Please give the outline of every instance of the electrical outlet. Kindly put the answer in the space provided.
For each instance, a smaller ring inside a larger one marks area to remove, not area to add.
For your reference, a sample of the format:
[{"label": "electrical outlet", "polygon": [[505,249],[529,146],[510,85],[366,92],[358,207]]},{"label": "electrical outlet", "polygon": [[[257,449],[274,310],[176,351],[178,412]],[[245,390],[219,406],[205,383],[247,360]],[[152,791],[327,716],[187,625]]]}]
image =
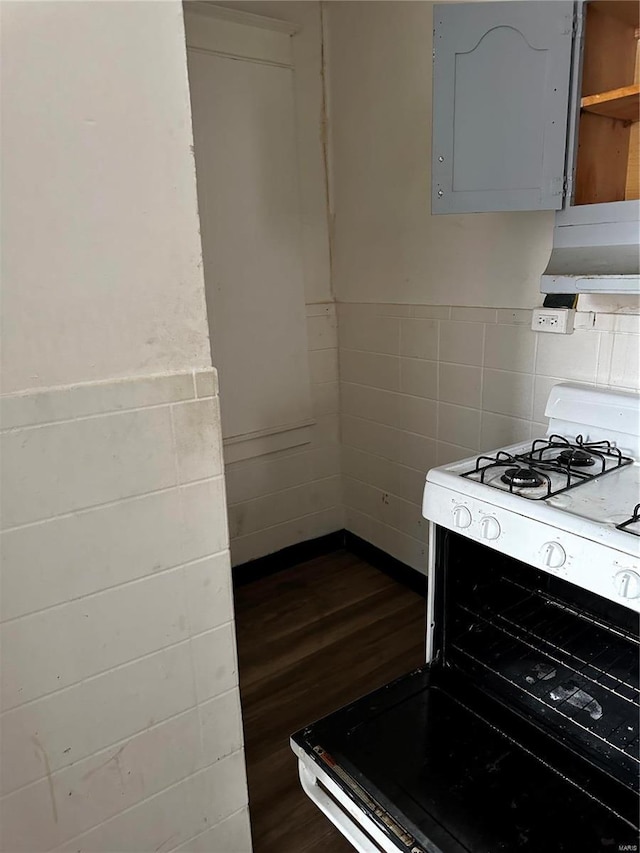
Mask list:
[{"label": "electrical outlet", "polygon": [[531,327],[534,331],[559,334],[572,334],[574,327],[575,310],[563,308],[538,308],[533,311],[532,325]]}]

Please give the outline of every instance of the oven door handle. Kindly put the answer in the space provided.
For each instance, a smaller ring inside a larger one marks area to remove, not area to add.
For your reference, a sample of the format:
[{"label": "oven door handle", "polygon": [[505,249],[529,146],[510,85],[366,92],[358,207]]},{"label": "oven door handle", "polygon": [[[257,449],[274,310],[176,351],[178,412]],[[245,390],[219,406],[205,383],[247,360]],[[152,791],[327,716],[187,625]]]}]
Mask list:
[{"label": "oven door handle", "polygon": [[302,788],[311,800],[340,831],[360,853],[385,853],[384,848],[380,847],[359,828],[353,819],[340,808],[319,786],[317,777],[311,772],[303,762],[299,759],[299,775]]}]

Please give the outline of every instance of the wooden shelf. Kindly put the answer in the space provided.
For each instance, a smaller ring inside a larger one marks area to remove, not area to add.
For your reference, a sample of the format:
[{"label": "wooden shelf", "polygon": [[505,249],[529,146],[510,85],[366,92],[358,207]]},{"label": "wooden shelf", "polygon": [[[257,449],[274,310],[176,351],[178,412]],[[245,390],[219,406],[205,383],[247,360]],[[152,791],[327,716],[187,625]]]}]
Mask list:
[{"label": "wooden shelf", "polygon": [[640,118],[640,83],[631,85],[583,97],[581,101],[582,110],[611,118],[631,122],[637,122]]}]

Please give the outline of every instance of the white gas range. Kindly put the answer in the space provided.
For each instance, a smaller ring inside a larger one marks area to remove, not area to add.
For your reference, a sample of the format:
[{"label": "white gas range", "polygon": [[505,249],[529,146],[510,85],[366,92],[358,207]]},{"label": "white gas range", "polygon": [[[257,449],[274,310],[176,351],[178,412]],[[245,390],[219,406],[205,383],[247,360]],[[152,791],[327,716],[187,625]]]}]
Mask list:
[{"label": "white gas range", "polygon": [[636,393],[599,390],[563,382],[552,389],[545,412],[549,419],[548,436],[501,449],[429,471],[423,498],[423,515],[433,523],[443,526],[528,564],[553,573],[610,600],[620,602],[640,612],[640,522],[637,515],[640,496],[640,401]]},{"label": "white gas range", "polygon": [[638,849],[640,758],[640,553],[640,398],[634,394],[559,384],[551,390],[546,412],[550,419],[546,436],[429,471],[424,491],[423,514],[430,522],[425,665],[291,736],[304,791],[361,853],[567,853]]}]

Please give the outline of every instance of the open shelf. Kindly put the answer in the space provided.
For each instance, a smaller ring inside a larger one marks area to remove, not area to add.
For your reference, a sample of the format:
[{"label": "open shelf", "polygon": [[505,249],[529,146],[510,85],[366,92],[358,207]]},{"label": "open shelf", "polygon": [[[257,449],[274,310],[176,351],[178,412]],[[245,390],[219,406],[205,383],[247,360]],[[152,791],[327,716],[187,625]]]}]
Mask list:
[{"label": "open shelf", "polygon": [[581,103],[582,109],[591,113],[629,122],[637,122],[640,117],[640,84],[634,84],[587,96],[582,98]]},{"label": "open shelf", "polygon": [[635,199],[640,196],[638,153],[640,118],[640,43],[639,39],[640,5],[636,0],[594,0],[586,4],[578,147],[576,162],[574,204],[595,204]]}]

